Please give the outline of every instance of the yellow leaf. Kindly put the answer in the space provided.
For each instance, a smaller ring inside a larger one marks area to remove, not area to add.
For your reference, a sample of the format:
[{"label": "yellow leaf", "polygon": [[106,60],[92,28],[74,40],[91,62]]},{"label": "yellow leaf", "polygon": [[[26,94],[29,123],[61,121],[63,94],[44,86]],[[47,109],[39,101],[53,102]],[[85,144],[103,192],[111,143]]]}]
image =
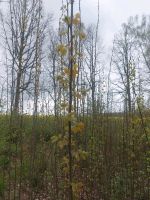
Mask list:
[{"label": "yellow leaf", "polygon": [[87,152],[83,150],[79,150],[79,155],[81,160],[86,160],[88,155],[88,153]]},{"label": "yellow leaf", "polygon": [[73,127],[72,128],[72,132],[76,134],[77,133],[82,133],[84,129],[84,123],[80,122],[78,123]]},{"label": "yellow leaf", "polygon": [[58,45],[57,49],[58,53],[62,56],[65,56],[67,53],[67,47],[66,49],[65,45],[61,44],[59,45]]},{"label": "yellow leaf", "polygon": [[83,98],[82,97],[81,93],[77,92],[75,92],[74,96],[78,98],[79,99]]},{"label": "yellow leaf", "polygon": [[75,17],[80,19],[80,13],[76,13]]},{"label": "yellow leaf", "polygon": [[85,127],[83,122],[79,122],[78,124],[78,128],[79,126],[82,131],[84,128]]},{"label": "yellow leaf", "polygon": [[73,76],[75,79],[76,75],[78,75],[78,65],[76,63],[73,67]]},{"label": "yellow leaf", "polygon": [[69,162],[69,160],[65,155],[62,160],[63,162],[63,164],[67,164],[68,166]]},{"label": "yellow leaf", "polygon": [[63,167],[63,172],[67,174],[69,172],[69,168],[67,167]]},{"label": "yellow leaf", "polygon": [[62,135],[55,135],[51,137],[51,141],[52,143],[56,143],[60,140],[61,136]]},{"label": "yellow leaf", "polygon": [[72,185],[72,188],[74,196],[79,197],[80,193],[82,192],[83,186],[84,186],[82,182],[76,182],[78,183],[74,183],[70,184]]},{"label": "yellow leaf", "polygon": [[70,72],[69,68],[65,67],[64,69],[64,73],[67,75],[71,74],[70,73]]},{"label": "yellow leaf", "polygon": [[70,17],[66,16],[65,16],[63,20],[65,23],[69,25],[70,23],[71,25],[71,21]]},{"label": "yellow leaf", "polygon": [[58,143],[58,146],[61,150],[66,146],[68,145],[68,142],[66,138],[61,139]]},{"label": "yellow leaf", "polygon": [[77,13],[74,18],[73,21],[74,26],[75,25],[79,25],[80,23],[80,13]]},{"label": "yellow leaf", "polygon": [[82,40],[86,39],[86,34],[84,32],[80,32],[79,35],[80,40]]},{"label": "yellow leaf", "polygon": [[74,18],[73,20],[73,24],[76,25],[80,24],[80,20],[78,18]]},{"label": "yellow leaf", "polygon": [[78,152],[74,152],[73,154],[74,158],[78,161],[80,161],[79,153]]}]

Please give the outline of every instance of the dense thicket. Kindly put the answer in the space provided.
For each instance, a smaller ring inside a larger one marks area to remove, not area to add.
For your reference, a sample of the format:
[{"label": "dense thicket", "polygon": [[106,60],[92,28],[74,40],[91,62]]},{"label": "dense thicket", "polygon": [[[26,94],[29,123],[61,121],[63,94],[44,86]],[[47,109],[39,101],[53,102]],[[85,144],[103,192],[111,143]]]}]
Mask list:
[{"label": "dense thicket", "polygon": [[[0,77],[0,183],[0,200],[25,200],[29,199],[71,200],[148,200],[150,196],[150,125],[149,84],[150,60],[149,55],[150,43],[149,39],[150,29],[150,20],[149,16],[137,17],[131,17],[128,22],[122,25],[120,32],[115,35],[113,43],[111,56],[105,55],[105,50],[100,39],[99,2],[97,11],[98,15],[97,23],[86,27],[82,21],[81,12],[81,3],[75,4],[73,0],[69,1],[61,5],[61,14],[59,22],[59,28],[55,30],[51,23],[53,18],[46,19],[43,9],[42,0],[8,0],[7,14],[1,14],[1,49],[3,49],[3,63],[1,67],[3,72]],[[107,61],[103,61],[106,56]]]}]

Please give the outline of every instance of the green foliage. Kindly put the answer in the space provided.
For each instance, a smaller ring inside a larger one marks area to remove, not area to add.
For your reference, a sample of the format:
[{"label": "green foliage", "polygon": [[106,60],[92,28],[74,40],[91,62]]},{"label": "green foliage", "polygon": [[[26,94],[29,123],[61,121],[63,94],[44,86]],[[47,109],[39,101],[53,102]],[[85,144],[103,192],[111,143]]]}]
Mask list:
[{"label": "green foliage", "polygon": [[[20,168],[20,155],[21,151],[19,138],[18,143],[18,148],[16,153],[16,144],[10,140],[8,140],[8,135],[7,118],[4,116],[0,118],[0,123],[4,122],[5,126],[0,127],[2,131],[2,136],[0,142],[0,165],[1,173],[0,186],[1,196],[8,186],[9,181],[7,171],[11,165],[11,178],[13,183],[15,179],[14,167],[16,164],[16,174],[19,178],[21,169],[22,182],[24,187],[31,180],[31,185],[34,191],[42,191],[46,186],[50,184],[52,188],[56,188],[57,185],[59,199],[63,199],[61,195],[63,194],[67,194],[68,186],[69,160],[67,152],[68,144],[68,130],[67,125],[70,120],[72,121],[72,145],[73,167],[74,181],[73,179],[72,185],[74,193],[74,199],[80,199],[80,195],[86,192],[91,200],[94,198],[99,199],[99,195],[116,200],[124,199],[125,196],[130,197],[132,196],[133,188],[128,186],[132,183],[134,186],[135,191],[134,193],[135,199],[142,198],[147,198],[148,190],[148,175],[150,172],[150,163],[149,140],[150,136],[149,117],[144,117],[144,123],[148,140],[143,129],[140,117],[136,115],[129,120],[128,126],[125,126],[123,116],[98,116],[94,121],[94,127],[91,116],[85,116],[83,119],[80,115],[77,120],[74,112],[71,115],[61,116],[57,119],[62,123],[57,124],[54,116],[38,116],[37,138],[36,155],[34,162],[35,166],[33,172],[34,172],[32,177],[30,177],[30,148],[30,138],[32,131],[30,124],[32,124],[32,119],[29,115],[24,118],[22,149],[23,158],[22,167]],[[53,196],[56,190],[50,189],[47,191]],[[2,177],[3,171],[5,174],[5,185]],[[108,192],[111,192],[111,197],[108,196]],[[47,134],[49,138],[48,140],[45,139]],[[93,194],[93,189],[93,185],[95,185]]]}]

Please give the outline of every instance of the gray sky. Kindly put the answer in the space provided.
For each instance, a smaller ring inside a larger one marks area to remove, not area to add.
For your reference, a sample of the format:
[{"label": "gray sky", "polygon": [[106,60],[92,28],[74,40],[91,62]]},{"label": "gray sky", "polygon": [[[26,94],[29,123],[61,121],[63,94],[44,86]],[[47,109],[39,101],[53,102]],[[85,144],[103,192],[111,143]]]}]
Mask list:
[{"label": "gray sky", "polygon": [[[99,0],[100,4],[100,26],[101,36],[104,40],[104,42],[108,47],[112,42],[112,40],[115,33],[119,30],[122,23],[126,22],[129,17],[132,16],[145,14],[150,15],[150,0]],[[97,10],[98,0],[81,0],[82,14],[82,21],[86,24],[96,23],[97,19]],[[57,27],[58,21],[60,14],[60,9],[62,5],[62,1],[62,0],[43,0],[45,9],[47,12],[52,13],[54,14],[55,24],[56,28]],[[1,3],[0,6],[5,7],[3,6],[7,3]],[[76,3],[77,5],[79,0],[75,0],[75,5]],[[65,3],[66,1],[67,0],[63,0]]]},{"label": "gray sky", "polygon": [[[112,42],[114,34],[117,33],[120,28],[122,23],[126,22],[129,17],[132,16],[145,14],[150,15],[150,0],[99,0],[100,4],[100,31],[101,37],[106,48],[106,51],[112,44]],[[81,0],[82,14],[82,21],[86,24],[96,23],[97,21],[97,10],[98,0]],[[45,9],[47,12],[55,14],[54,15],[54,20],[55,18],[54,24],[57,28],[58,24],[58,20],[60,15],[60,9],[62,5],[62,0],[43,0]],[[5,3],[0,3],[0,8],[4,8]],[[75,0],[75,3],[78,4],[78,0]],[[63,0],[64,2],[67,0]]]},{"label": "gray sky", "polygon": [[[150,0],[100,0],[100,17],[101,35],[104,40],[105,43],[109,45],[110,44],[115,33],[119,30],[122,23],[126,22],[129,17],[131,16],[146,14],[150,15]],[[98,0],[81,0],[82,14],[82,21],[86,23],[96,23],[97,17],[97,8]],[[60,14],[60,9],[62,0],[43,0],[44,2],[46,11],[54,13],[54,18],[57,19]],[[79,0],[75,0],[76,3]]]},{"label": "gray sky", "polygon": [[[114,34],[118,32],[120,28],[122,23],[127,22],[127,21],[130,16],[141,15],[145,14],[146,15],[150,15],[150,0],[99,0],[100,4],[100,30],[101,38],[103,39],[103,43],[105,46],[106,54],[110,54],[109,53],[108,49],[110,45],[111,47]],[[82,14],[82,21],[86,24],[96,23],[97,21],[97,10],[98,0],[81,0]],[[56,28],[58,25],[58,21],[60,14],[60,9],[62,5],[62,0],[43,0],[45,8],[46,11],[54,14],[55,23],[54,24]],[[0,83],[4,80],[1,76],[2,75],[3,75],[4,68],[0,68]],[[4,9],[2,10],[5,11],[4,7],[5,3],[1,3],[0,5],[0,9]],[[0,65],[3,57],[2,51],[1,53],[0,51]],[[75,0],[76,5],[78,2],[78,0]],[[66,0],[64,0],[65,3]],[[1,47],[0,50],[1,51]]]}]

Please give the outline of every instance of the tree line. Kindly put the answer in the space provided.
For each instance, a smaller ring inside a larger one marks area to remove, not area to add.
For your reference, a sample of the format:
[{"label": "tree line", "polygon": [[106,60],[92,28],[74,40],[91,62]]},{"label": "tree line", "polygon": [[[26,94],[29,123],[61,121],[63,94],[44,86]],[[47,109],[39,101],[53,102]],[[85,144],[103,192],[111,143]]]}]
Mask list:
[{"label": "tree line", "polygon": [[[140,16],[131,17],[128,22],[123,24],[119,31],[114,37],[112,44],[111,55],[107,56],[100,37],[100,10],[99,0],[97,2],[97,23],[86,26],[82,20],[82,8],[80,0],[75,4],[74,0],[62,2],[58,29],[52,26],[53,16],[47,17],[44,12],[42,0],[8,0],[6,13],[0,13],[1,39],[1,47],[3,51],[3,63],[2,68],[6,70],[0,77],[1,84],[0,91],[0,130],[1,134],[0,149],[0,198],[5,200],[42,199],[72,200],[76,199],[85,200],[149,200],[150,154],[149,99],[149,73],[150,67],[149,50],[150,16]],[[107,57],[106,62],[103,57]]]}]

